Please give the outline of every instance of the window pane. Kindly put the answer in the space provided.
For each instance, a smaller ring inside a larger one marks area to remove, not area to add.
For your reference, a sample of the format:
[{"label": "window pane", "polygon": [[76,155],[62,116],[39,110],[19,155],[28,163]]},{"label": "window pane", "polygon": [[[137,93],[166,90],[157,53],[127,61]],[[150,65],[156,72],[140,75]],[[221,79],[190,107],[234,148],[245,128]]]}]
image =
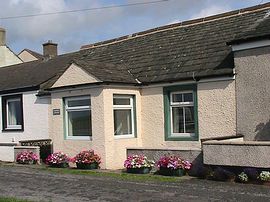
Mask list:
[{"label": "window pane", "polygon": [[183,102],[182,96],[181,92],[180,94],[172,94],[172,102]]},{"label": "window pane", "polygon": [[68,135],[71,136],[91,136],[91,114],[89,110],[86,110],[82,111],[72,111],[68,112]]},{"label": "window pane", "polygon": [[22,125],[22,117],[21,108],[21,104],[20,100],[16,100],[14,101],[7,101],[8,105],[8,125]]},{"label": "window pane", "polygon": [[86,106],[90,106],[90,99],[83,99],[81,100],[68,100],[68,107],[73,107]]},{"label": "window pane", "polygon": [[186,133],[195,133],[194,115],[194,108],[192,105],[191,107],[187,107],[183,108],[185,109],[185,121]]},{"label": "window pane", "polygon": [[130,105],[130,98],[113,98],[113,105]]},{"label": "window pane", "polygon": [[193,102],[193,93],[187,93],[183,94],[184,96],[184,102]]},{"label": "window pane", "polygon": [[116,109],[118,110],[114,110],[114,134],[117,135],[123,135],[132,134],[132,122],[131,113],[131,109]]},{"label": "window pane", "polygon": [[173,133],[184,133],[184,125],[183,112],[183,108],[181,107],[173,107],[172,110],[172,117],[173,129]]}]

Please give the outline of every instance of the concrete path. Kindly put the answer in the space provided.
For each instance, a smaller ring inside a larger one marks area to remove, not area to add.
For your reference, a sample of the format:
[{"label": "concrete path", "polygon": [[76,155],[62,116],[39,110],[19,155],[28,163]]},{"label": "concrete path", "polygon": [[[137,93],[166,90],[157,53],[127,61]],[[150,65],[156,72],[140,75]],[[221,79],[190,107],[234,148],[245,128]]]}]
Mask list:
[{"label": "concrete path", "polygon": [[270,201],[270,187],[257,185],[246,185],[231,183],[226,183],[195,179],[190,179],[175,183],[149,182],[150,183],[118,180],[114,178],[105,177],[57,174],[35,169],[23,167],[0,166],[0,196],[9,196],[26,199],[34,201],[51,201],[55,202],[62,201],[70,201],[74,202],[81,201],[165,201],[182,201],[186,202],[197,201],[258,201]]}]

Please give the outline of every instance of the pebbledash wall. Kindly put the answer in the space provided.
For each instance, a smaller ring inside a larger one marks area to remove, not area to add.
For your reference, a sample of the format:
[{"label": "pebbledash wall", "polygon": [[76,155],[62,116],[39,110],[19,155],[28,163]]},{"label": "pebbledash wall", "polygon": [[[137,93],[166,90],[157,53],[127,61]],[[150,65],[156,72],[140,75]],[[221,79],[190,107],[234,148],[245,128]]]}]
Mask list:
[{"label": "pebbledash wall", "polygon": [[48,130],[49,126],[48,123],[49,117],[48,117],[50,101],[49,97],[36,97],[37,92],[35,90],[30,92],[17,93],[13,95],[22,94],[23,102],[24,131],[17,131],[11,132],[7,131],[3,131],[2,120],[2,96],[6,95],[0,95],[0,129],[1,127],[0,134],[0,142],[10,142],[14,141],[17,142],[21,140],[45,139],[49,138],[48,137]]},{"label": "pebbledash wall", "polygon": [[[236,134],[236,119],[235,96],[235,80],[228,80],[226,81],[219,81],[203,83],[198,83],[197,86],[198,110],[198,130],[199,136],[198,141],[165,141],[164,120],[164,108],[163,87],[153,87],[142,89],[142,137],[143,147],[149,149],[201,149],[201,144],[199,139],[211,137],[234,135]],[[181,89],[181,85],[179,85],[179,89]]]},{"label": "pebbledash wall", "polygon": [[[73,90],[52,93],[51,99],[50,120],[50,133],[54,146],[54,150],[65,152],[72,156],[84,149],[94,149],[102,158],[101,168],[114,169],[123,168],[123,163],[126,157],[126,148],[149,149],[175,149],[179,150],[183,149],[200,150],[201,146],[200,141],[165,141],[164,120],[164,108],[163,87],[150,87],[141,89],[118,87],[93,87],[93,88]],[[236,135],[236,129],[235,89],[235,80],[220,81],[203,83],[198,83],[198,109],[199,131],[199,139],[203,138],[227,135]],[[92,131],[92,140],[68,140],[64,138],[63,101],[64,97],[80,96],[91,95]],[[135,138],[116,138],[114,135],[113,110],[113,94],[135,95],[136,103],[136,120],[137,132]],[[60,109],[60,115],[52,115],[53,109]]]},{"label": "pebbledash wall", "polygon": [[237,116],[237,133],[240,133],[244,135],[245,140],[270,141],[270,73],[269,75],[270,68],[270,46],[267,47],[256,48],[245,50],[237,51],[234,53],[235,57],[236,80],[236,84]]}]

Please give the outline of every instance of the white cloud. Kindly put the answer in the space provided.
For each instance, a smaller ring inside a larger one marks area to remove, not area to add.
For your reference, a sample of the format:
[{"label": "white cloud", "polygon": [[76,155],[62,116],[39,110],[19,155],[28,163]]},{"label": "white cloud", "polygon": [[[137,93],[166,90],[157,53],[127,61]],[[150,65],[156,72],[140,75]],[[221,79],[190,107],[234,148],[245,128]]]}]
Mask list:
[{"label": "white cloud", "polygon": [[231,10],[232,9],[228,6],[224,7],[225,6],[212,5],[203,9],[198,13],[192,16],[192,19],[205,17],[217,14],[223,13]]}]

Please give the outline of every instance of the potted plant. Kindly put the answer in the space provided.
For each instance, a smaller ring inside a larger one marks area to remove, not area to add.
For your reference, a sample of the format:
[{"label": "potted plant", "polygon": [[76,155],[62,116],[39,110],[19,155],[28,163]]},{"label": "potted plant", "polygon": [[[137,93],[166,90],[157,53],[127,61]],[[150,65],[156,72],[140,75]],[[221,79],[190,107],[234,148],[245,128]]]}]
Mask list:
[{"label": "potted plant", "polygon": [[268,185],[269,185],[270,181],[270,172],[268,171],[263,171],[259,174],[258,178],[263,184]]},{"label": "potted plant", "polygon": [[241,172],[238,176],[238,178],[239,182],[243,183],[247,183],[249,180],[248,176],[245,172]]},{"label": "potted plant", "polygon": [[36,164],[38,161],[38,156],[34,153],[31,151],[21,151],[23,152],[19,152],[16,156],[16,162],[20,164]]},{"label": "potted plant", "polygon": [[192,165],[189,161],[184,160],[181,158],[177,156],[171,155],[173,156],[164,156],[160,158],[157,164],[158,168],[159,168],[159,172],[161,175],[172,176],[181,176],[185,175],[185,171],[190,170]]},{"label": "potted plant", "polygon": [[132,156],[128,156],[124,163],[124,167],[126,168],[128,173],[145,174],[150,172],[155,163],[154,161],[150,160],[148,160],[146,156],[142,155],[130,155]]},{"label": "potted plant", "polygon": [[99,168],[99,164],[101,163],[101,159],[100,156],[94,153],[94,150],[84,150],[86,151],[82,151],[74,157],[72,161],[75,163],[78,169],[95,169]]},{"label": "potted plant", "polygon": [[57,152],[55,153],[54,153],[48,156],[46,160],[46,164],[47,164],[52,167],[60,168],[64,168],[69,167],[69,162],[70,160],[66,153],[61,152]]}]

